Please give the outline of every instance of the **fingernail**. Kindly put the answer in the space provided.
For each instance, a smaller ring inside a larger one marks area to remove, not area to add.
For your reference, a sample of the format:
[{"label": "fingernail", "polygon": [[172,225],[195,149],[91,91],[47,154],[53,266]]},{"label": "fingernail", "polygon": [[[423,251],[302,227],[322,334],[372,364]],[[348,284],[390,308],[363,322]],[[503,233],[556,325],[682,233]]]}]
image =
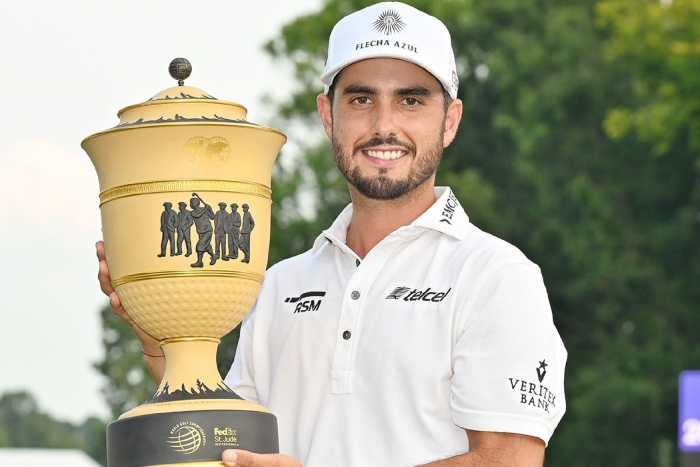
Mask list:
[{"label": "fingernail", "polygon": [[234,451],[226,450],[228,451],[224,451],[223,456],[222,458],[224,462],[231,466],[235,465],[235,463],[237,459],[237,453]]}]

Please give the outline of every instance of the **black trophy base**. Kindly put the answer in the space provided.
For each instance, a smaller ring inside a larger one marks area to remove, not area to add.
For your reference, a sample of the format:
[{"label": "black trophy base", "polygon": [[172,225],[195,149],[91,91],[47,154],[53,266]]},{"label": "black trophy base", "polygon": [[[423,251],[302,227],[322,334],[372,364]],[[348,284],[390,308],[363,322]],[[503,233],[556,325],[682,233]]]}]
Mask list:
[{"label": "black trophy base", "polygon": [[110,423],[107,428],[107,454],[109,467],[140,467],[179,464],[195,465],[215,461],[221,461],[222,452],[227,449],[241,449],[258,453],[279,453],[278,430],[276,416],[266,412],[239,410],[203,410],[196,411],[158,413],[125,418]]}]

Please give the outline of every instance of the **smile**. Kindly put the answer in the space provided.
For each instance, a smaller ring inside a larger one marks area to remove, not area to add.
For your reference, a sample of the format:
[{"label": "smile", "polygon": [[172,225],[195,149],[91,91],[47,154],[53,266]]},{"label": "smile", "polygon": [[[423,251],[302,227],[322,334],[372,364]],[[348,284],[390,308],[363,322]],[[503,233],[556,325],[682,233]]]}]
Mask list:
[{"label": "smile", "polygon": [[369,156],[375,158],[383,160],[392,160],[397,159],[401,157],[407,153],[406,151],[400,151],[402,150],[394,151],[383,151],[369,150],[365,150],[364,153]]}]

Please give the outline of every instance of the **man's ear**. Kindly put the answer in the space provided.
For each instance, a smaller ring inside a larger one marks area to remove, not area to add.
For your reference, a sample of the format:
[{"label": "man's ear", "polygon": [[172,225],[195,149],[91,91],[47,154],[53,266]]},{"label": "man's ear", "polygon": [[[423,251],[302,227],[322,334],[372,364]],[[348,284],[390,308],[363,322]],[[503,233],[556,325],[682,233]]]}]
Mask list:
[{"label": "man's ear", "polygon": [[325,132],[330,141],[332,139],[332,108],[331,103],[329,97],[325,94],[319,94],[317,97],[317,106],[320,118],[324,127]]},{"label": "man's ear", "polygon": [[446,113],[445,120],[445,129],[443,139],[443,147],[445,148],[449,146],[455,138],[462,115],[463,109],[463,102],[459,99],[455,99],[450,104]]}]

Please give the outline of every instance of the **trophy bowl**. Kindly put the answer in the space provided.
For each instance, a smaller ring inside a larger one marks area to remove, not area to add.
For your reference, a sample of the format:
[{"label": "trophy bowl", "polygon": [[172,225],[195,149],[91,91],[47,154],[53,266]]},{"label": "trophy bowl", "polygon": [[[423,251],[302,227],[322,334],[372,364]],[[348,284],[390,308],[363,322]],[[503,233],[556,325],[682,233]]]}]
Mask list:
[{"label": "trophy bowl", "polygon": [[236,448],[263,453],[278,452],[277,421],[265,408],[243,400],[225,385],[216,367],[216,351],[220,338],[237,326],[251,309],[262,283],[268,259],[271,215],[271,179],[273,164],[286,138],[282,132],[246,121],[246,108],[236,103],[220,100],[197,88],[183,85],[192,68],[188,61],[182,58],[171,61],[169,74],[179,82],[144,102],[120,110],[118,126],[89,136],[81,143],[97,170],[100,187],[100,202],[105,250],[113,285],[128,313],[141,328],[161,341],[166,360],[166,371],[158,390],[146,401],[109,424],[106,436],[109,467],[128,467],[178,465],[219,466],[223,449]]}]

